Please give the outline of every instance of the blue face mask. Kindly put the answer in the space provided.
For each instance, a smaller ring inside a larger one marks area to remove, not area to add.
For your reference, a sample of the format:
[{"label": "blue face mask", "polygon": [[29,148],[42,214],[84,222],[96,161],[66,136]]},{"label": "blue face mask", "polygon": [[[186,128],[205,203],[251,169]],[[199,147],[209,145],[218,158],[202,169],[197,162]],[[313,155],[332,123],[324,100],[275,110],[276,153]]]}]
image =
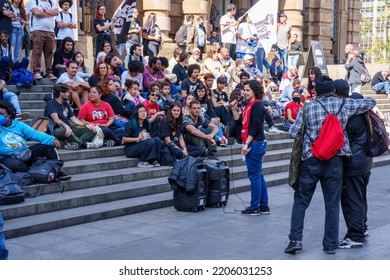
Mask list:
[{"label": "blue face mask", "polygon": [[0,114],[0,125],[2,125],[6,123],[8,119],[8,118]]}]

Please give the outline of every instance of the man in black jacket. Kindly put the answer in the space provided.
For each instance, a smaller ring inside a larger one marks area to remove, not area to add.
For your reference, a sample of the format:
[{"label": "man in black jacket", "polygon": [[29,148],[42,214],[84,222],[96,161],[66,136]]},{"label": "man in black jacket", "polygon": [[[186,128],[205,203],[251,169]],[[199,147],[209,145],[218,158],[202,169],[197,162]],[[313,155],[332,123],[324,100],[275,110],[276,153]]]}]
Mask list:
[{"label": "man in black jacket", "polygon": [[[367,156],[365,150],[369,136],[364,114],[352,116],[348,121],[346,128],[352,153],[352,157],[344,157],[344,168],[341,201],[342,209],[345,221],[348,229],[344,239],[339,243],[339,248],[348,249],[358,247],[362,247],[365,236],[367,216],[367,189],[373,161],[371,157]],[[349,98],[349,86],[347,82],[343,80],[335,80],[335,95],[342,98]],[[363,99],[362,95],[357,93],[353,93],[350,98],[359,99]]]}]

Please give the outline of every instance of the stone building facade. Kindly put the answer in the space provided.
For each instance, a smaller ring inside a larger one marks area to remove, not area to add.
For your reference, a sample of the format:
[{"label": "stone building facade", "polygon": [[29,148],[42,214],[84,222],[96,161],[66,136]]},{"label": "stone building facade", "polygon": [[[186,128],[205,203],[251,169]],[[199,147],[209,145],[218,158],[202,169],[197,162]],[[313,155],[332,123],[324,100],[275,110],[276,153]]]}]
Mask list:
[{"label": "stone building facade", "polygon": [[[360,41],[360,19],[361,1],[351,0],[279,0],[279,11],[282,11],[288,15],[288,23],[293,26],[293,32],[298,34],[299,40],[303,41],[305,50],[307,50],[312,40],[318,41],[322,41],[323,48],[326,55],[327,64],[338,63],[344,56],[344,47],[347,43],[351,43],[357,46]],[[258,1],[256,0],[148,0],[140,1],[137,1],[137,7],[141,14],[139,18],[142,22],[146,19],[149,13],[153,12],[157,14],[158,23],[163,33],[164,41],[169,42],[182,23],[185,15],[192,14],[196,16],[201,15],[206,18],[209,26],[218,29],[220,17],[226,12],[226,7],[229,3],[233,3],[237,6],[238,15],[242,14]],[[115,0],[111,1],[106,1],[107,15],[112,15],[120,4],[122,0]]]}]

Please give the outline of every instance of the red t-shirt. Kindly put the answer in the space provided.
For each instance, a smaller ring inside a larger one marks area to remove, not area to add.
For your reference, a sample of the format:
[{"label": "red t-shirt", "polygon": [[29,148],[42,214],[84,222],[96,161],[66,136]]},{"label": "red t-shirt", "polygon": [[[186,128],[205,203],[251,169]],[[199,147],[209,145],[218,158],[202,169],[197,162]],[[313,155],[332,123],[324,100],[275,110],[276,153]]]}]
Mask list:
[{"label": "red t-shirt", "polygon": [[102,101],[101,102],[98,106],[96,106],[90,101],[88,101],[88,102],[81,106],[78,117],[80,119],[82,119],[90,123],[97,124],[106,124],[108,121],[110,117],[114,117],[114,113],[112,108],[109,103]]},{"label": "red t-shirt", "polygon": [[154,102],[153,106],[152,104],[151,106],[148,100],[145,100],[145,101],[141,103],[146,107],[148,114],[148,118],[152,117],[154,114],[160,111],[159,107],[157,102]]},{"label": "red t-shirt", "polygon": [[302,106],[302,104],[301,103],[295,104],[294,102],[290,101],[290,102],[286,104],[284,112],[284,116],[287,120],[288,116],[287,115],[287,109],[289,108],[291,110],[292,114],[291,114],[293,119],[295,120],[297,116],[299,110]]}]

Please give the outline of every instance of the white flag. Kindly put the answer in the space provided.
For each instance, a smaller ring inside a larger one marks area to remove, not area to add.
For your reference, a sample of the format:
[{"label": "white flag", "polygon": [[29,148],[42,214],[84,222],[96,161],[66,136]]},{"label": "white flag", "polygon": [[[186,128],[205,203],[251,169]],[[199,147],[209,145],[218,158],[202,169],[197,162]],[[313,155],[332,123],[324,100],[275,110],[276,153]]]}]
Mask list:
[{"label": "white flag", "polygon": [[121,56],[127,40],[128,32],[132,19],[133,13],[136,6],[136,0],[123,0],[123,1],[116,11],[113,17],[117,17],[116,18],[114,29],[114,32],[116,40],[116,48]]},{"label": "white flag", "polygon": [[256,29],[258,37],[259,37],[265,51],[266,56],[268,55],[272,47],[272,45],[276,43],[276,36],[278,20],[277,13],[279,0],[260,0],[247,12]]}]

